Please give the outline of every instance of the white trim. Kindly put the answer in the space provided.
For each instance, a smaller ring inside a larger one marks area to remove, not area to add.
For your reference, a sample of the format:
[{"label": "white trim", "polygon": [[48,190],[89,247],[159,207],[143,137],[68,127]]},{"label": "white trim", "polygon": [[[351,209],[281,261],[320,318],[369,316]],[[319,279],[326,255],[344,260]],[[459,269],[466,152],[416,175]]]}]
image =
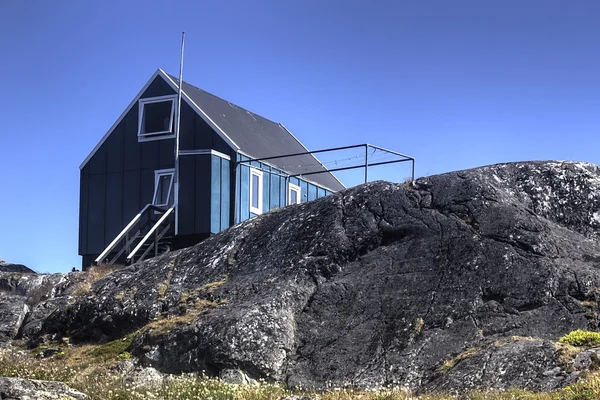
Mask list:
[{"label": "white trim", "polygon": [[[159,207],[164,206],[168,206],[173,192],[174,169],[164,169],[160,170],[155,170],[154,193],[153,195],[152,204]],[[155,203],[157,196],[158,187],[159,181],[161,176],[170,176],[169,187],[167,197],[167,203],[163,204],[157,204]]]},{"label": "white trim", "polygon": [[195,149],[193,150],[180,150],[179,154],[180,156],[195,155],[214,155],[223,159],[225,159],[229,161],[232,160],[230,156],[215,150],[211,149]]},{"label": "white trim", "polygon": [[154,135],[147,137],[142,137],[138,136],[138,142],[147,142],[161,140],[172,139],[176,138],[175,137],[174,133],[169,135]]},{"label": "white trim", "polygon": [[[281,123],[277,123],[293,137],[307,152],[310,152],[306,146],[301,142],[298,139],[290,130]],[[322,165],[329,174],[332,175],[335,180],[344,188],[346,188],[346,186],[331,172],[329,172],[327,168],[323,166],[323,165],[314,154],[311,153],[310,156],[312,156],[318,163]],[[333,190],[327,189],[334,192],[336,192],[337,191]],[[322,187],[324,187],[321,185],[316,185]]]},{"label": "white trim", "polygon": [[[175,83],[163,70],[159,68],[154,73],[114,123],[92,150],[78,168],[83,169],[85,166],[104,143],[133,107],[156,78],[157,76],[161,76],[170,87],[177,93],[178,87]],[[236,151],[240,150],[239,146],[229,138],[221,128],[216,125],[212,119],[194,103],[188,95],[183,92],[183,97],[187,104],[199,114],[203,120],[209,124],[225,141],[229,145]],[[143,141],[157,140],[149,138]],[[159,139],[166,139],[166,137],[162,137]]]},{"label": "white trim", "polygon": [[[176,95],[166,95],[164,96],[146,98],[140,98],[138,101],[138,130],[137,134],[139,142],[149,139],[163,139],[175,137],[173,124],[175,111],[175,105]],[[169,125],[169,129],[164,131],[142,133],[142,128],[144,120],[144,113],[145,105],[155,103],[168,102],[166,101],[171,101],[171,107]]]},{"label": "white trim", "polygon": [[[300,204],[301,200],[301,190],[300,186],[294,184],[290,183],[288,183],[288,205],[296,204]],[[293,204],[291,200],[292,196],[292,192],[295,192],[297,195],[296,199],[298,200],[294,203]]]},{"label": "white trim", "polygon": [[[258,215],[263,213],[263,173],[261,170],[251,167],[250,166],[249,195],[249,200],[250,212]],[[253,207],[252,203],[253,191],[255,189],[253,185],[253,178],[252,180],[253,175],[258,177],[258,207]]]}]

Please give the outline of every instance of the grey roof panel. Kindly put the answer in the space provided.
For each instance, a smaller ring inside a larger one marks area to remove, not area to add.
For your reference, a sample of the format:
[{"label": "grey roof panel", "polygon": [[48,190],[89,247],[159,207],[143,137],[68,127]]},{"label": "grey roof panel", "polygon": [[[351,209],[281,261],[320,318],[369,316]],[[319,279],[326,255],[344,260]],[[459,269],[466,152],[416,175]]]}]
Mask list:
[{"label": "grey roof panel", "polygon": [[[242,152],[253,158],[262,158],[288,154],[307,152],[306,148],[289,132],[281,125],[209,93],[184,81],[183,90],[192,100],[201,109],[239,146]],[[266,161],[270,164],[292,174],[299,174],[317,171],[327,171],[314,155],[308,155],[279,158]],[[329,172],[310,175],[306,178],[320,185],[335,191],[343,190],[344,186]],[[176,84],[180,83],[177,78],[170,76]]]}]

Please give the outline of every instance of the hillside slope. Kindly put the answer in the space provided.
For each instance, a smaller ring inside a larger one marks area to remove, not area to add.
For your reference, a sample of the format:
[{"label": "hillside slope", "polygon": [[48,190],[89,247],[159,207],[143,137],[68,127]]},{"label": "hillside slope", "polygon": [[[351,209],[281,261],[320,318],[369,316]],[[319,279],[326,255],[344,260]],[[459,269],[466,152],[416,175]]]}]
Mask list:
[{"label": "hillside slope", "polygon": [[409,185],[374,182],[311,202],[274,211],[230,229],[195,246],[124,268],[96,282],[88,292],[62,301],[42,300],[26,315],[20,334],[32,344],[68,336],[72,343],[101,342],[132,335],[131,353],[145,364],[166,372],[205,371],[214,375],[238,368],[252,377],[278,380],[293,386],[351,385],[361,387],[396,385],[422,390],[521,387],[536,390],[557,388],[571,382],[591,364],[593,350],[567,356],[555,340],[576,328],[597,330],[600,289],[600,246],[597,240],[600,226],[600,169],[590,164],[563,162],[534,162],[496,165],[423,178]]}]

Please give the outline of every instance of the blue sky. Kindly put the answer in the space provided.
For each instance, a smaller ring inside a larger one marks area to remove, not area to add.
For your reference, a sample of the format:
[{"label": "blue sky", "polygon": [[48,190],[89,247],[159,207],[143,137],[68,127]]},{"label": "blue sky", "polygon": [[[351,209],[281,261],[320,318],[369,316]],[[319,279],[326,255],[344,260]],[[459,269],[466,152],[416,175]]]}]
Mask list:
[{"label": "blue sky", "polygon": [[[0,99],[0,172],[3,184],[0,199],[0,259],[25,264],[41,272],[66,271],[81,264],[77,252],[79,165],[158,67],[177,75],[181,31],[186,31],[185,79],[206,90],[285,125],[311,149],[368,142],[412,155],[417,158],[416,171],[419,176],[507,161],[542,159],[567,159],[600,163],[598,131],[600,126],[600,1],[519,0],[493,1],[466,0],[351,1],[179,1],[180,6],[162,1],[4,1],[0,2],[0,68],[3,90]],[[405,179],[409,170],[392,170],[390,179]]]}]

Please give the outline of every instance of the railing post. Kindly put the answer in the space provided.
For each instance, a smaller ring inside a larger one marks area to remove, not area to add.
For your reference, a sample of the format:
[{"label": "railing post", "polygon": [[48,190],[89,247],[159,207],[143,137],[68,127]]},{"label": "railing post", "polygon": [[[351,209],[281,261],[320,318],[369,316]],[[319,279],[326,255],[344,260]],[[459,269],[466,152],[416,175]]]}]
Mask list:
[{"label": "railing post", "polygon": [[365,168],[364,179],[364,183],[367,183],[368,181],[368,144],[365,144]]}]

